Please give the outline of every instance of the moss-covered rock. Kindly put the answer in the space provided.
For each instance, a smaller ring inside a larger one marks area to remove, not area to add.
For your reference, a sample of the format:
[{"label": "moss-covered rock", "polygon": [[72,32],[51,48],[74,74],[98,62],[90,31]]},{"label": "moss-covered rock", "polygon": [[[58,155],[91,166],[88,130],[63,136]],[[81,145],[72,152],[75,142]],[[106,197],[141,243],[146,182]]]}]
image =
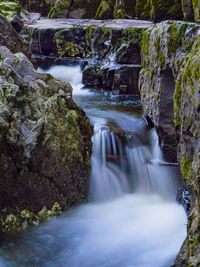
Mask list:
[{"label": "moss-covered rock", "polygon": [[[144,111],[150,114],[158,130],[161,143],[168,159],[171,160],[176,161],[176,136],[174,122],[173,100],[175,89],[175,85],[178,73],[186,55],[190,50],[195,39],[198,28],[197,24],[178,22],[172,22],[167,21],[156,25],[151,29],[146,30],[143,35],[142,42],[142,61],[143,69],[140,76],[140,88]],[[175,124],[179,123],[175,117]]]},{"label": "moss-covered rock", "polygon": [[188,235],[175,262],[175,266],[198,266],[200,262],[200,249],[199,242],[200,238],[199,234],[200,224],[200,162],[200,134],[199,130],[200,124],[200,85],[200,59],[199,55],[200,43],[200,39],[198,33],[199,28],[197,24],[192,23],[174,22],[163,22],[144,32],[142,40],[142,62],[143,68],[140,74],[140,88],[144,110],[151,115],[160,135],[162,147],[170,153],[168,159],[172,159],[173,154],[176,161],[176,154],[177,154],[181,169],[182,175],[192,192],[192,209],[189,215],[187,231]]},{"label": "moss-covered rock", "polygon": [[[2,219],[0,226],[3,230],[13,231],[16,226],[22,228],[27,219],[27,224],[31,224],[32,218],[45,206],[49,211],[57,201],[62,209],[66,209],[81,202],[86,200],[87,196],[88,182],[88,176],[90,168],[89,161],[91,153],[91,141],[92,129],[88,120],[85,114],[72,100],[71,95],[72,90],[70,85],[56,80],[48,74],[40,74],[35,71],[30,61],[22,53],[12,54],[6,47],[0,47],[0,54],[0,147],[1,151],[0,160],[0,215]],[[48,211],[46,217],[54,213]],[[28,212],[21,212],[26,209]],[[39,221],[43,220],[39,217]]]}]

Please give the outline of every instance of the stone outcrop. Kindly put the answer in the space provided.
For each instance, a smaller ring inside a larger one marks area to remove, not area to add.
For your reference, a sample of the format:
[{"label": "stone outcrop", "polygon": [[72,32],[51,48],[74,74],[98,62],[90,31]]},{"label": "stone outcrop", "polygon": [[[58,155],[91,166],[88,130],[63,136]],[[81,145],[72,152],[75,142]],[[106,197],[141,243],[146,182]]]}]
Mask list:
[{"label": "stone outcrop", "polygon": [[[200,134],[199,130],[200,124],[200,89],[199,85],[200,73],[199,65],[200,61],[199,55],[200,41],[198,36],[199,28],[197,24],[178,22],[171,24],[168,22],[163,22],[144,32],[142,42],[142,62],[143,68],[140,74],[140,89],[144,111],[150,115],[158,131],[160,137],[161,145],[166,152],[168,151],[167,155],[168,159],[174,160],[177,152],[178,160],[180,164],[183,177],[193,193],[192,200],[192,209],[189,215],[187,230],[188,235],[175,262],[175,266],[197,266],[200,262],[199,230],[200,220],[199,208],[200,200],[200,186],[199,182],[200,174]],[[178,144],[178,150],[175,149]]]},{"label": "stone outcrop", "polygon": [[124,20],[118,20],[109,22],[89,20],[51,20],[46,19],[38,21],[35,25],[28,25],[23,29],[22,33],[27,34],[30,41],[30,47],[33,54],[64,58],[71,58],[88,60],[83,65],[83,83],[88,87],[104,88],[117,94],[128,94],[139,95],[138,86],[138,78],[141,67],[140,44],[143,29],[147,27],[151,27],[152,23],[146,21]]},{"label": "stone outcrop", "polygon": [[13,54],[5,47],[0,47],[0,122],[0,187],[0,226],[1,230],[10,231],[18,229],[23,225],[26,215],[23,220],[23,211],[36,221],[40,217],[37,213],[45,207],[53,210],[45,212],[53,215],[61,209],[66,209],[87,199],[88,177],[90,167],[91,143],[92,129],[88,120],[84,112],[76,106],[71,97],[72,88],[69,84],[56,80],[49,74],[42,74],[35,71],[32,64],[24,54],[20,53]]},{"label": "stone outcrop", "polygon": [[28,43],[24,41],[24,39],[18,34],[17,33],[9,23],[4,16],[0,14],[0,46],[7,46],[13,53],[20,52],[24,53],[27,57],[31,58],[31,52],[30,52]]}]

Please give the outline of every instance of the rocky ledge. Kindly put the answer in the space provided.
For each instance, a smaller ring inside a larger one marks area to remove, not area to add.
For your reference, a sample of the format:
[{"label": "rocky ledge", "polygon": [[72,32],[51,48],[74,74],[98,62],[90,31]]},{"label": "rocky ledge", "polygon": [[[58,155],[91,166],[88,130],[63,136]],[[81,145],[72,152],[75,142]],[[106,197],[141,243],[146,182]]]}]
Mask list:
[{"label": "rocky ledge", "polygon": [[71,95],[72,89],[69,84],[57,80],[48,74],[42,74],[35,71],[32,64],[24,54],[20,53],[13,54],[8,48],[1,46],[0,51],[0,158],[0,229],[7,232],[21,229],[31,224],[36,224],[41,221],[46,217],[55,215],[62,209],[67,209],[87,199],[88,185],[88,176],[90,168],[91,143],[92,129],[89,121],[85,114],[73,101]]},{"label": "rocky ledge", "polygon": [[107,21],[97,20],[65,19],[41,19],[34,24],[24,26],[21,34],[27,37],[30,42],[30,48],[33,54],[52,57],[69,58],[84,59],[83,70],[83,83],[88,87],[102,88],[111,91],[115,93],[139,95],[138,86],[138,80],[141,67],[140,43],[143,30],[153,26],[152,22],[135,20],[115,20]]}]

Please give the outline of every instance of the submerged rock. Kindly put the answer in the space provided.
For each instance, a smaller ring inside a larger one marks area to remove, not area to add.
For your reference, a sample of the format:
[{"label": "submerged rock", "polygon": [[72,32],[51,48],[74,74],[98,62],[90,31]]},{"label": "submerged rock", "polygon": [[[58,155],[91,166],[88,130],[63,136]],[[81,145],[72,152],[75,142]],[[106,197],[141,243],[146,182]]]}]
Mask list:
[{"label": "submerged rock", "polygon": [[5,47],[0,47],[0,134],[0,202],[1,226],[5,229],[4,224],[7,220],[7,215],[12,214],[18,218],[20,210],[27,210],[36,214],[40,210],[45,206],[49,210],[57,201],[62,209],[66,209],[87,199],[88,181],[88,175],[90,168],[91,142],[92,129],[90,123],[85,114],[81,109],[76,106],[71,97],[72,88],[69,84],[56,80],[49,74],[42,74],[35,71],[32,64],[25,55],[21,53],[13,54]]}]

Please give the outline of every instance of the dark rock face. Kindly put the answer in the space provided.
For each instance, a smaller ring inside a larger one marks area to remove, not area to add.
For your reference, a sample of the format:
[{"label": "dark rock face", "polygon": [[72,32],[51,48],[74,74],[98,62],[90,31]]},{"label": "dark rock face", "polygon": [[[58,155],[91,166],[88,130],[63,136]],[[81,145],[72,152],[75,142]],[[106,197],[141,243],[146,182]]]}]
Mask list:
[{"label": "dark rock face", "polygon": [[[187,237],[175,261],[174,266],[198,266],[200,254],[199,230],[200,220],[200,185],[199,181],[200,177],[200,133],[199,129],[200,125],[200,91],[199,87],[200,81],[199,57],[200,39],[198,36],[199,27],[197,24],[178,22],[171,25],[164,22],[146,31],[143,36],[142,45],[142,60],[143,68],[140,74],[140,88],[144,110],[152,117],[154,123],[160,134],[161,144],[165,150],[169,151],[169,157],[173,160],[172,156],[176,151],[175,149],[177,145],[177,155],[181,170],[182,175],[188,187],[192,193],[188,210],[189,213],[187,231]],[[179,194],[180,202],[185,192],[185,188],[183,188],[180,199],[180,191]],[[187,208],[188,195],[184,195],[184,200]]]},{"label": "dark rock face", "polygon": [[17,216],[22,210],[26,210],[36,213],[40,211],[44,206],[49,209],[57,202],[62,209],[66,209],[87,199],[88,182],[88,178],[90,167],[91,144],[92,129],[88,120],[84,112],[76,106],[71,97],[71,85],[55,80],[51,75],[38,73],[34,70],[30,61],[21,53],[13,54],[5,47],[1,47],[0,50],[1,59],[0,64],[0,130],[0,206],[1,214],[0,227],[4,230],[9,230],[6,221],[10,218],[8,214],[13,213]]},{"label": "dark rock face", "polygon": [[24,25],[23,21],[17,16],[15,16],[12,21],[11,23],[12,27],[16,30],[16,32],[20,33]]},{"label": "dark rock face", "polygon": [[5,17],[0,14],[0,30],[1,28],[0,35],[0,45],[3,46],[7,46],[13,53],[20,52],[24,53],[27,57],[31,58],[31,54],[29,50],[29,45],[22,39],[8,22]]}]

